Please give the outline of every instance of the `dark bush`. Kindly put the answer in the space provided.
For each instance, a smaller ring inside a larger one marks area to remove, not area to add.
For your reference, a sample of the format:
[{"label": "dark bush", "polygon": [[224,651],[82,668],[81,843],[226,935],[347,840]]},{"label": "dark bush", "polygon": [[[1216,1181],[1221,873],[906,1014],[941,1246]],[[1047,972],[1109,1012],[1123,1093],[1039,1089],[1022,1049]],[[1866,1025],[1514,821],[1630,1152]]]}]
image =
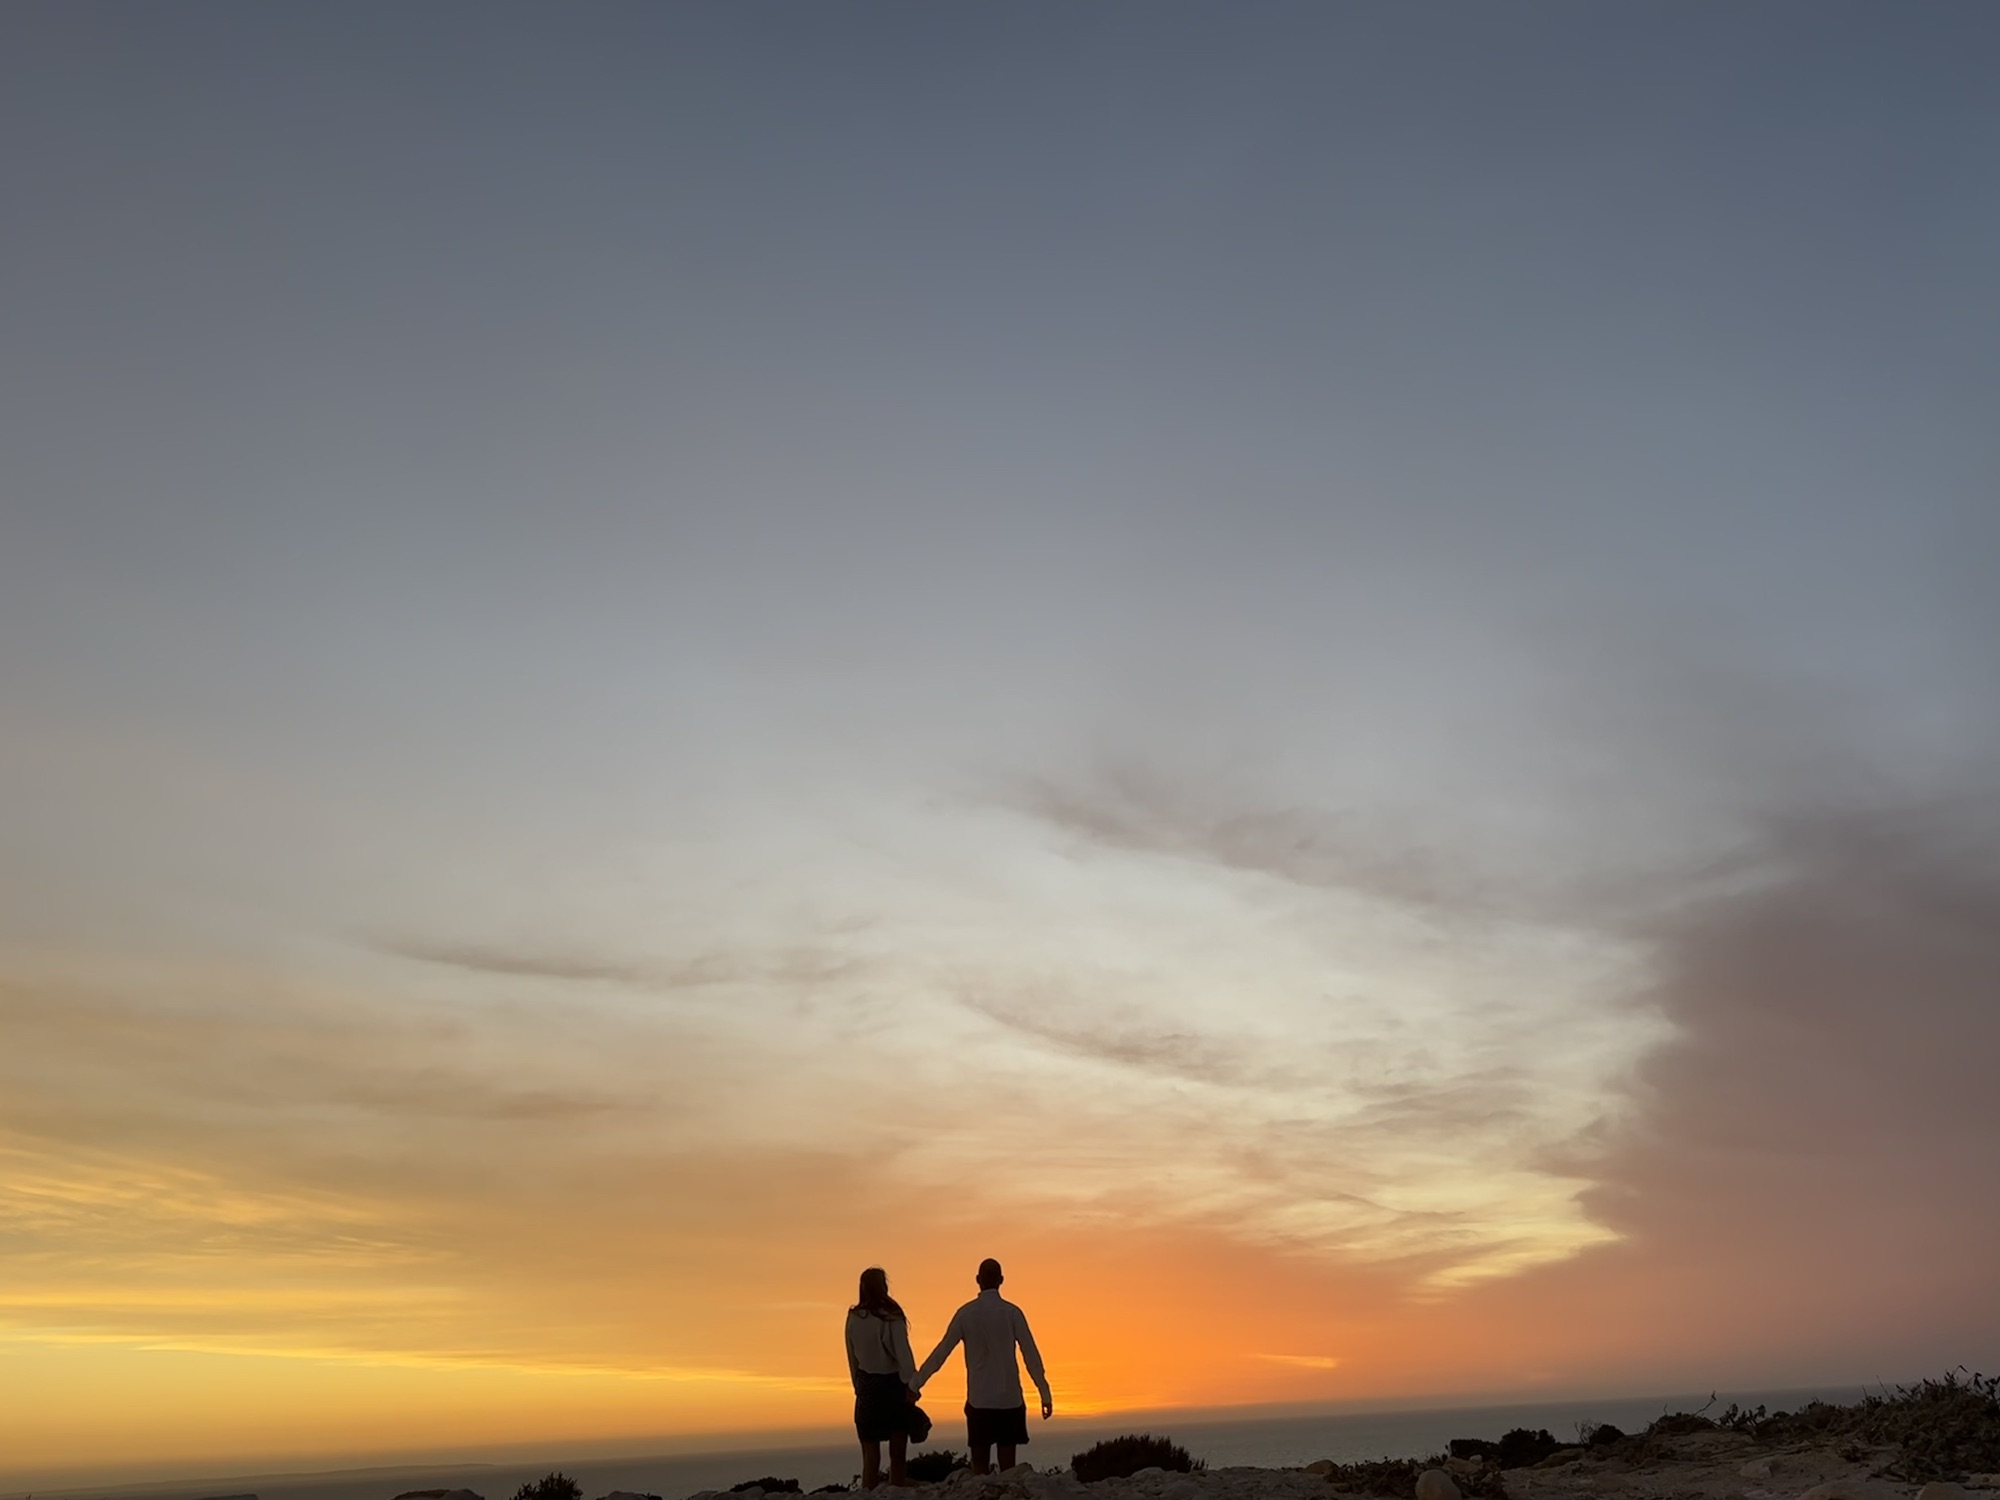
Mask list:
[{"label": "dark bush", "polygon": [[1592,1448],[1606,1448],[1623,1441],[1627,1435],[1613,1423],[1593,1424],[1585,1435],[1585,1443]]},{"label": "dark bush", "polygon": [[767,1493],[800,1493],[800,1482],[796,1479],[781,1479],[771,1476],[766,1476],[761,1478],[743,1481],[731,1486],[730,1493],[741,1493],[754,1488],[761,1489]]},{"label": "dark bush", "polygon": [[1449,1441],[1449,1456],[1465,1460],[1483,1461],[1496,1455],[1499,1446],[1493,1441],[1475,1438],[1458,1438]]},{"label": "dark bush", "polygon": [[1895,1387],[1846,1407],[1813,1401],[1796,1413],[1768,1413],[1761,1406],[1746,1412],[1732,1405],[1721,1417],[1720,1425],[1769,1443],[1840,1442],[1863,1447],[1895,1447],[1899,1454],[1884,1472],[1910,1483],[1963,1478],[1967,1473],[2000,1471],[2000,1378],[1960,1370],[1907,1387]]},{"label": "dark bush", "polygon": [[1087,1483],[1112,1478],[1129,1477],[1148,1467],[1184,1473],[1199,1471],[1206,1465],[1192,1459],[1186,1450],[1167,1439],[1146,1434],[1123,1436],[1100,1443],[1072,1457],[1070,1467],[1078,1478]]},{"label": "dark bush", "polygon": [[945,1481],[955,1470],[969,1466],[967,1457],[950,1450],[928,1450],[911,1456],[906,1462],[906,1472],[909,1478],[920,1483],[937,1483]]},{"label": "dark bush", "polygon": [[579,1482],[556,1470],[533,1484],[523,1484],[515,1494],[512,1500],[582,1500],[582,1491]]},{"label": "dark bush", "polygon": [[1528,1467],[1541,1461],[1566,1446],[1545,1429],[1516,1428],[1504,1434],[1495,1446],[1493,1456],[1503,1470]]},{"label": "dark bush", "polygon": [[1714,1420],[1699,1412],[1666,1413],[1649,1424],[1646,1435],[1650,1437],[1680,1436],[1716,1430],[1717,1424]]}]

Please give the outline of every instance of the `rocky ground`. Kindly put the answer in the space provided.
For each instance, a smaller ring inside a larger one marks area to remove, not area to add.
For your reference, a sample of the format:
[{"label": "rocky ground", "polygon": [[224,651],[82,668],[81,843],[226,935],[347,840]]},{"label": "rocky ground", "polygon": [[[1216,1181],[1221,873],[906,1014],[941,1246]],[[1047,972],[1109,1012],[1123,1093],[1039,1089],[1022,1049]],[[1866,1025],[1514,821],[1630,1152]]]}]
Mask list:
[{"label": "rocky ground", "polygon": [[[1964,1485],[1937,1481],[1921,1485],[1884,1477],[1900,1450],[1844,1446],[1771,1445],[1736,1432],[1704,1432],[1651,1439],[1621,1451],[1569,1448],[1532,1467],[1501,1471],[1489,1463],[1455,1458],[1416,1479],[1416,1500],[1755,1500],[2000,1500],[2000,1474],[1973,1474]],[[980,1479],[961,1470],[942,1483],[889,1492],[918,1500],[1160,1500],[1381,1500],[1380,1493],[1357,1487],[1340,1465],[1313,1465],[1302,1469],[1223,1468],[1185,1474],[1155,1470],[1085,1485],[1066,1470],[1039,1470],[1026,1466]],[[700,1492],[687,1500],[777,1500],[755,1492]]]}]

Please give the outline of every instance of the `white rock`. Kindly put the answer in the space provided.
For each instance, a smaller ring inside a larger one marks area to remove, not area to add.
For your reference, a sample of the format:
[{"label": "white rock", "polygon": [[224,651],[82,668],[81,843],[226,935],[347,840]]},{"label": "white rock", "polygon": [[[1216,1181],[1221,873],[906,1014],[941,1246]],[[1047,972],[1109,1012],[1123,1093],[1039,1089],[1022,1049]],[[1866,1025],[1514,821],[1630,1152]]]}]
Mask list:
[{"label": "white rock", "polygon": [[1964,1487],[1956,1483],[1944,1481],[1934,1481],[1924,1485],[1919,1491],[1916,1500],[1969,1500],[1970,1492]]},{"label": "white rock", "polygon": [[1334,1462],[1329,1459],[1321,1459],[1308,1464],[1304,1468],[1304,1472],[1315,1475],[1324,1475],[1331,1472],[1335,1466]]},{"label": "white rock", "polygon": [[1741,1465],[1738,1472],[1741,1477],[1748,1479],[1770,1479],[1773,1473],[1773,1463],[1769,1456],[1750,1460]]},{"label": "white rock", "polygon": [[1450,1476],[1442,1469],[1427,1469],[1417,1478],[1415,1489],[1415,1500],[1461,1500],[1460,1491]]}]

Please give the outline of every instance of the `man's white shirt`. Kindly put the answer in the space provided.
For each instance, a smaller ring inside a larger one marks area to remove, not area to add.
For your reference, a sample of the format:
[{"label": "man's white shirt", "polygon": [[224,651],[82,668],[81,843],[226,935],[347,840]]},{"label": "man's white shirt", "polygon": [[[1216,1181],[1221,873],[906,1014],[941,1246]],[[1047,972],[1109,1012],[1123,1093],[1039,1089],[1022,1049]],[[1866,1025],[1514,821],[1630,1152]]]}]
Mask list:
[{"label": "man's white shirt", "polygon": [[987,1289],[958,1309],[939,1343],[918,1371],[915,1383],[919,1390],[940,1369],[960,1342],[965,1348],[968,1405],[982,1409],[1005,1410],[1025,1405],[1015,1353],[1017,1344],[1029,1375],[1045,1403],[1052,1400],[1042,1360],[1022,1309],[1000,1297],[998,1289]]}]

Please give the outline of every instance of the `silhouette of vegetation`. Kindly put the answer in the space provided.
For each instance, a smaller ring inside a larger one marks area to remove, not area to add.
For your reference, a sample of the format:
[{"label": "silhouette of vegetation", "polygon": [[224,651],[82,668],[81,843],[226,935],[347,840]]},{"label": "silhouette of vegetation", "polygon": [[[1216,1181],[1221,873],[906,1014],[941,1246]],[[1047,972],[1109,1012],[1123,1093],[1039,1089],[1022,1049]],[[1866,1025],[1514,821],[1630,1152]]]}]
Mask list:
[{"label": "silhouette of vegetation", "polygon": [[1495,1446],[1492,1457],[1503,1470],[1529,1467],[1548,1458],[1566,1446],[1545,1429],[1515,1428],[1504,1434]]},{"label": "silhouette of vegetation", "polygon": [[1206,1469],[1205,1463],[1192,1459],[1187,1451],[1167,1438],[1143,1434],[1123,1436],[1102,1442],[1072,1457],[1070,1467],[1077,1478],[1087,1483],[1113,1478],[1129,1477],[1149,1467],[1188,1474]]},{"label": "silhouette of vegetation", "polygon": [[967,1457],[951,1450],[925,1450],[909,1457],[905,1466],[908,1478],[920,1483],[936,1483],[944,1481],[957,1469],[968,1467]]},{"label": "silhouette of vegetation", "polygon": [[753,1489],[760,1489],[767,1493],[790,1493],[795,1494],[800,1492],[800,1482],[796,1479],[782,1479],[771,1476],[759,1478],[740,1482],[731,1486],[730,1493],[741,1493]]},{"label": "silhouette of vegetation", "polygon": [[[1848,1405],[1814,1401],[1794,1412],[1770,1412],[1764,1405],[1746,1409],[1734,1403],[1714,1416],[1715,1394],[1697,1410],[1662,1413],[1640,1434],[1627,1434],[1611,1424],[1583,1424],[1578,1428],[1583,1449],[1561,1443],[1545,1430],[1515,1429],[1496,1441],[1466,1437],[1450,1441],[1450,1457],[1480,1462],[1478,1471],[1452,1474],[1463,1493],[1481,1494],[1480,1477],[1503,1469],[1580,1458],[1584,1450],[1646,1466],[1673,1457],[1670,1439],[1709,1433],[1740,1433],[1768,1445],[1810,1445],[1832,1449],[1851,1462],[1870,1462],[1880,1474],[1909,1483],[1964,1479],[1968,1474],[2000,1472],[2000,1379],[1960,1368],[1910,1386],[1887,1387]],[[1337,1484],[1381,1495],[1412,1495],[1415,1473],[1444,1461],[1338,1466],[1331,1478]]]},{"label": "silhouette of vegetation", "polygon": [[512,1500],[582,1500],[582,1490],[579,1482],[556,1470],[530,1484],[523,1484],[515,1493]]},{"label": "silhouette of vegetation", "polygon": [[1969,1473],[2000,1471],[2000,1379],[1960,1368],[1937,1378],[1885,1389],[1849,1406],[1813,1401],[1794,1413],[1731,1405],[1714,1419],[1701,1412],[1668,1414],[1649,1427],[1646,1438],[1710,1430],[1744,1433],[1763,1443],[1834,1445],[1863,1457],[1872,1449],[1893,1448],[1898,1452],[1881,1472],[1912,1483],[1940,1479],[1961,1479]]}]

